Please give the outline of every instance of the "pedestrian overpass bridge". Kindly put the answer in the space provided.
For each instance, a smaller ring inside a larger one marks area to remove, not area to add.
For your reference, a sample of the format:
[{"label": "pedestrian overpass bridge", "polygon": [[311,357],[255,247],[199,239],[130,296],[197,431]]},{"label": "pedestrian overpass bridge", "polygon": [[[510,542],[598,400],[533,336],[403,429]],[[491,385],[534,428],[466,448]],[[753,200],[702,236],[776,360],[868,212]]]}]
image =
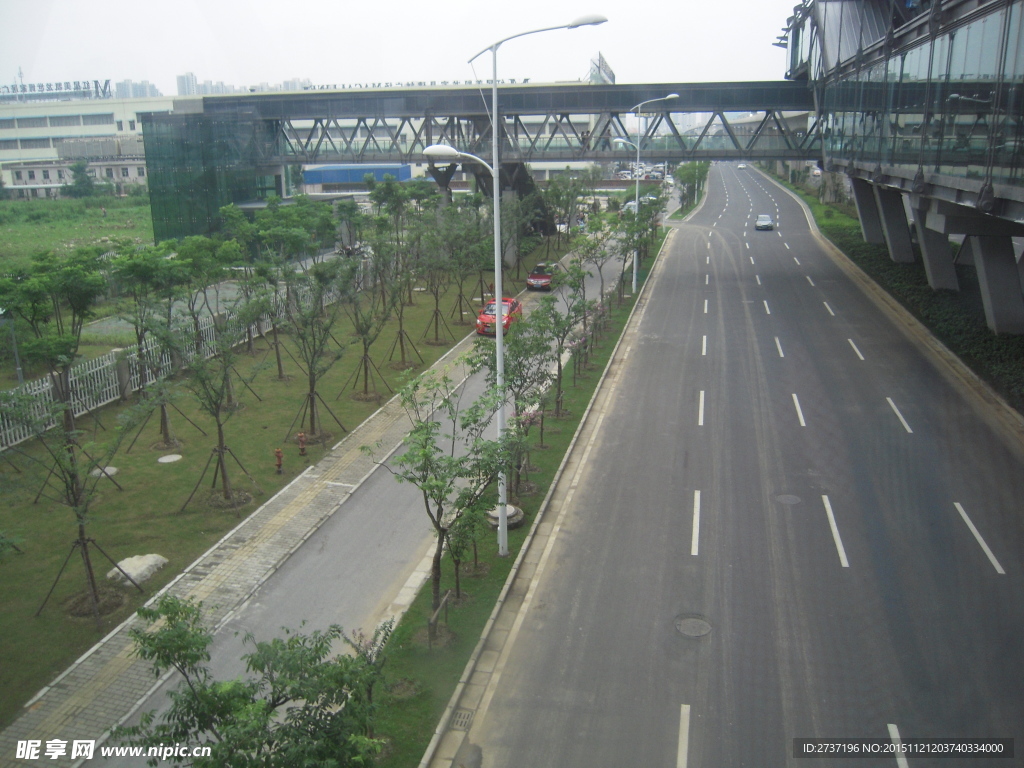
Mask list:
[{"label": "pedestrian overpass bridge", "polygon": [[[615,142],[618,138],[637,143],[636,127],[624,120],[639,103],[675,92],[679,97],[647,106],[639,143],[646,157],[675,164],[690,159],[809,159],[820,155],[820,137],[806,115],[814,113],[812,93],[804,82],[776,82],[622,85],[579,83],[499,86],[502,162],[515,163],[629,160],[636,152]],[[188,133],[213,131],[226,145],[230,160],[260,167],[322,163],[422,163],[424,147],[446,142],[463,152],[483,157],[491,156],[490,84],[475,86],[386,88],[214,97],[203,98],[200,112],[151,115],[142,120],[148,160],[154,151],[162,158],[164,138],[189,138]]]}]

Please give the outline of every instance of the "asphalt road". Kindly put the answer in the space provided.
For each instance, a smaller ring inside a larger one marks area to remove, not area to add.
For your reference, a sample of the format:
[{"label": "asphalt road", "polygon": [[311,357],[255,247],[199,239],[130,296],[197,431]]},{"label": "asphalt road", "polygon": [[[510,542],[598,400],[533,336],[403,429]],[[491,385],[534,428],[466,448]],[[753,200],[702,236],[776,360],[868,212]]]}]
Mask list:
[{"label": "asphalt road", "polygon": [[[678,229],[658,271],[599,440],[533,593],[486,713],[478,711],[469,735],[482,768],[666,766],[712,768],[837,765],[904,766],[892,754],[857,760],[793,758],[794,738],[881,739],[879,750],[907,738],[1016,738],[1016,760],[914,759],[912,766],[1024,765],[1024,585],[1022,581],[1024,466],[926,359],[820,250],[796,201],[753,169],[713,165],[707,199],[699,213]],[[760,212],[776,218],[776,230],[754,232],[753,219]]]}]

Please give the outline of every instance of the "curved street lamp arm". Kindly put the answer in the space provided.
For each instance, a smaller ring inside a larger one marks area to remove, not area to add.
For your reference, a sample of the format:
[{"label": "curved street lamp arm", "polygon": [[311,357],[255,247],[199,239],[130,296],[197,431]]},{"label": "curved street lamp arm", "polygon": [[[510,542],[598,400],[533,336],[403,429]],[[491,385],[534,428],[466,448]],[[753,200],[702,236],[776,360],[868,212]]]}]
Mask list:
[{"label": "curved street lamp arm", "polygon": [[576,19],[568,24],[554,26],[537,29],[519,33],[502,39],[483,49],[468,60],[469,64],[484,53],[488,51],[496,52],[499,47],[504,43],[517,38],[537,33],[562,29],[573,29],[581,26],[598,25],[607,21],[607,18],[597,15],[588,15]]}]

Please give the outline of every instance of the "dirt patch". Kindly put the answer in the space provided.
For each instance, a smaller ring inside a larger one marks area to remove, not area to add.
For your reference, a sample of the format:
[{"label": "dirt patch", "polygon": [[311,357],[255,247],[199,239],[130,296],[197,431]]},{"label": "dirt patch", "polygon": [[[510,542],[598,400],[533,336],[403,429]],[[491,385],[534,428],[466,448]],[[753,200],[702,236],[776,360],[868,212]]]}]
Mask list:
[{"label": "dirt patch", "polygon": [[395,361],[387,364],[389,369],[397,371],[404,371],[413,369],[417,367],[417,364],[410,361],[403,363],[400,361]]},{"label": "dirt patch", "polygon": [[163,452],[185,447],[185,443],[180,440],[174,440],[170,442],[162,442],[164,441],[157,442],[149,446],[150,451],[154,451]]},{"label": "dirt patch", "polygon": [[517,496],[521,497],[526,496],[534,496],[538,491],[539,487],[537,483],[526,481],[520,481]]},{"label": "dirt patch", "polygon": [[[124,605],[126,598],[125,594],[119,589],[104,585],[98,587],[98,612],[100,616],[105,616],[115,612]],[[84,590],[68,598],[64,604],[64,610],[71,618],[94,618],[92,601],[88,590]]]},{"label": "dirt patch", "polygon": [[215,490],[210,492],[207,501],[208,506],[212,509],[229,509],[236,510],[241,508],[253,501],[253,495],[247,491],[237,490],[232,490],[232,499],[226,499],[221,490]]},{"label": "dirt patch", "polygon": [[461,574],[463,578],[479,578],[485,576],[489,573],[491,567],[489,563],[483,562],[474,567],[471,563],[462,565]]},{"label": "dirt patch", "polygon": [[420,693],[422,688],[419,682],[410,678],[401,678],[388,685],[387,689],[390,696],[396,700],[406,700],[412,698]]},{"label": "dirt patch", "polygon": [[428,628],[424,626],[417,630],[413,635],[413,642],[423,646],[446,647],[450,645],[457,639],[457,635],[447,626],[439,623],[435,629],[435,637],[431,643],[428,634]]},{"label": "dirt patch", "polygon": [[[334,442],[334,433],[326,432],[323,431],[316,434],[311,435],[307,433],[305,437],[305,442],[307,446],[312,445],[323,445]],[[294,433],[289,439],[288,443],[298,445],[298,433]]]},{"label": "dirt patch", "polygon": [[355,392],[350,395],[351,399],[358,402],[380,402],[382,398],[381,394],[374,392],[367,393]]}]

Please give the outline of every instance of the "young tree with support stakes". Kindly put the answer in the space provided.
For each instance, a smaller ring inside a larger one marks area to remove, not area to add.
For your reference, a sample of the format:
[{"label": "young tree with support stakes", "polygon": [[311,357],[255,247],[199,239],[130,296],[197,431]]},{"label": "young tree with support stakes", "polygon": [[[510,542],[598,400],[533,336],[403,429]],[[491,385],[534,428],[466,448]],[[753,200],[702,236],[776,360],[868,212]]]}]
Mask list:
[{"label": "young tree with support stakes", "polygon": [[[451,278],[456,288],[457,296],[449,317],[455,320],[457,325],[472,323],[477,313],[472,300],[466,294],[467,288],[478,281],[478,277],[483,271],[493,268],[492,230],[489,222],[481,216],[482,195],[476,194],[465,200],[456,200],[452,205],[438,209],[437,218],[441,242],[454,244],[451,250]],[[484,298],[481,290],[480,299]]]},{"label": "young tree with support stakes", "polygon": [[379,400],[380,396],[372,377],[376,375],[390,392],[390,388],[369,354],[372,345],[376,342],[393,313],[394,305],[402,300],[402,296],[393,288],[392,281],[391,264],[384,253],[375,252],[371,263],[375,286],[364,286],[362,290],[349,292],[343,306],[362,348],[362,354],[355,370],[343,387],[342,392],[351,383],[353,391],[358,385],[361,376],[363,383],[363,390],[360,396],[364,401]]},{"label": "young tree with support stakes", "polygon": [[258,492],[262,492],[255,480],[247,471],[227,444],[225,427],[238,410],[235,392],[236,381],[251,391],[250,384],[260,371],[260,366],[254,366],[250,373],[244,377],[236,368],[240,357],[239,347],[246,337],[249,326],[256,322],[267,306],[264,301],[237,299],[228,313],[216,316],[210,328],[209,339],[203,341],[196,353],[181,344],[180,337],[173,333],[167,335],[163,342],[171,346],[177,345],[178,354],[185,360],[185,376],[183,384],[193,395],[200,410],[213,419],[217,429],[217,443],[195,487],[183,506],[182,511],[188,506],[206,475],[212,462],[214,466],[213,488],[220,479],[223,504],[230,507],[241,506],[235,496],[228,470],[228,457],[232,458],[239,467],[248,477]]},{"label": "young tree with support stakes", "polygon": [[[178,744],[209,748],[211,754],[200,757],[169,755],[162,760],[195,768],[291,768],[295,766],[330,766],[340,768],[371,765],[382,744],[372,736],[375,707],[371,695],[383,662],[381,639],[391,632],[378,630],[369,646],[360,645],[355,656],[336,652],[340,643],[351,642],[338,625],[304,635],[284,628],[282,637],[260,642],[250,633],[244,637],[246,674],[232,680],[216,680],[209,666],[213,634],[203,623],[200,603],[165,594],[153,608],[143,607],[137,613],[149,626],[130,630],[137,657],[151,663],[155,677],[175,669],[183,679],[169,695],[170,707],[159,717],[155,710],[143,714],[138,725],[117,727],[112,735],[115,742],[148,749]],[[147,764],[157,766],[160,759],[152,756]]]},{"label": "young tree with support stakes", "polygon": [[[483,432],[493,416],[497,403],[497,394],[490,390],[465,410],[460,410],[461,393],[446,371],[439,372],[427,371],[401,392],[402,403],[413,425],[403,441],[406,451],[388,463],[381,464],[401,482],[408,482],[420,490],[425,510],[436,538],[431,567],[432,611],[440,607],[441,593],[442,557],[449,530],[461,516],[481,512],[494,504],[493,494],[488,489],[508,459],[504,444],[483,438]],[[456,439],[459,450],[446,451],[441,443],[444,426],[434,418],[438,415],[452,424],[453,434],[456,427],[460,430]]]},{"label": "young tree with support stakes", "polygon": [[[554,380],[552,347],[546,317],[530,315],[521,321],[511,325],[504,338],[504,381],[506,398],[512,406],[511,427],[508,434],[511,469],[511,490],[516,495],[520,492],[521,470],[527,450],[526,445],[532,420],[527,417],[536,408],[543,393]],[[488,386],[496,387],[496,343],[490,339],[478,339],[469,359],[472,369],[476,371],[486,368]]]},{"label": "young tree with support stakes", "polygon": [[541,299],[531,314],[540,331],[553,344],[556,358],[555,389],[554,401],[556,418],[561,416],[564,387],[563,366],[562,359],[577,326],[581,324],[590,308],[585,296],[583,284],[587,273],[579,266],[571,264],[566,271],[556,276],[551,293]]},{"label": "young tree with support stakes", "polygon": [[613,245],[614,232],[605,219],[600,215],[595,215],[588,218],[586,231],[576,236],[573,241],[573,248],[580,263],[585,269],[589,267],[595,271],[599,279],[599,289],[598,302],[603,304],[605,295],[605,281],[603,269],[609,262],[619,256]]},{"label": "young tree with support stakes", "polygon": [[[167,329],[171,322],[173,303],[184,280],[183,264],[173,257],[174,242],[164,242],[157,246],[123,248],[114,263],[113,271],[114,277],[126,297],[120,317],[132,325],[136,340],[136,350],[140,382],[144,396],[154,397],[160,413],[160,432],[163,446],[170,448],[180,444],[172,429],[169,409],[174,407],[164,380],[163,346],[155,342],[154,329]],[[134,446],[134,439],[128,450]]]},{"label": "young tree with support stakes", "polygon": [[75,552],[81,557],[86,577],[86,593],[97,630],[101,629],[101,596],[93,565],[94,557],[93,550],[97,551],[133,585],[141,592],[142,588],[131,578],[88,532],[101,482],[112,484],[118,491],[123,490],[107,467],[123,442],[149,412],[152,400],[127,409],[119,417],[117,425],[104,442],[87,442],[83,431],[76,429],[70,432],[59,427],[51,429],[53,422],[62,422],[67,405],[58,402],[42,409],[32,397],[5,392],[0,398],[0,407],[7,422],[24,426],[34,434],[48,461],[42,460],[23,453],[47,472],[46,480],[37,493],[35,501],[44,498],[70,510],[74,517],[76,534],[69,551],[46,596],[36,612],[37,616],[43,611]]},{"label": "young tree with support stakes", "polygon": [[[30,407],[16,398],[8,398],[4,404],[4,416],[22,421],[35,433],[52,461],[46,481],[36,497],[36,501],[44,495],[74,512],[78,534],[72,549],[80,552],[85,568],[90,599],[98,622],[98,591],[89,550],[96,542],[87,536],[87,526],[96,483],[89,479],[89,473],[106,462],[118,448],[126,433],[119,429],[109,448],[86,450],[76,423],[76,411],[81,405],[82,393],[77,391],[71,377],[71,370],[77,358],[83,327],[106,288],[101,272],[99,248],[80,248],[68,257],[57,257],[52,252],[35,257],[30,272],[0,280],[0,304],[27,323],[32,328],[33,338],[23,343],[26,356],[42,362],[47,367],[53,394],[53,408]],[[56,478],[56,496],[46,494],[51,478]],[[100,476],[116,481],[101,470]]]},{"label": "young tree with support stakes", "polygon": [[[296,361],[307,378],[308,387],[303,406],[292,425],[301,418],[300,428],[305,428],[307,414],[309,426],[306,433],[312,441],[319,441],[324,434],[318,403],[323,406],[343,431],[347,430],[323,399],[318,390],[318,383],[343,356],[344,349],[338,346],[333,333],[336,324],[343,315],[342,305],[343,297],[350,291],[352,272],[351,265],[336,259],[315,264],[305,273],[296,273],[291,280],[291,289],[296,298],[287,308],[287,325],[301,361]],[[292,434],[290,428],[285,440]]]}]

